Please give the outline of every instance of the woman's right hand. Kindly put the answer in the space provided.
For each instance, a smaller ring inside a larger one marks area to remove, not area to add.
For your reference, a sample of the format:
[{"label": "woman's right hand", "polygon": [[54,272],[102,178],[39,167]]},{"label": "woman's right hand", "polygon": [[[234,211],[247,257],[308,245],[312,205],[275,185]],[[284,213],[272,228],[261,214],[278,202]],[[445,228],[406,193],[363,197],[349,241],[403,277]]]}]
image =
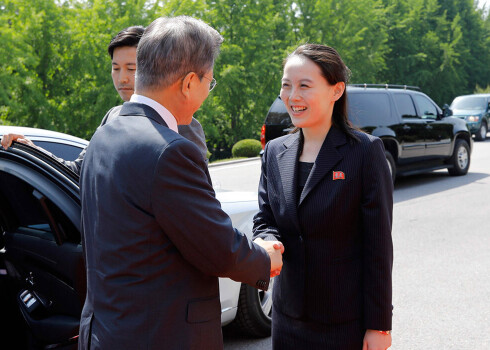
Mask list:
[{"label": "woman's right hand", "polygon": [[363,343],[363,350],[385,350],[391,347],[392,341],[391,334],[383,334],[377,330],[373,330],[369,329],[366,331]]},{"label": "woman's right hand", "polygon": [[253,242],[265,249],[269,255],[271,262],[271,271],[270,276],[271,278],[279,275],[281,271],[283,263],[282,259],[282,255],[284,252],[284,247],[282,243],[278,241],[265,241],[260,238],[256,238]]}]

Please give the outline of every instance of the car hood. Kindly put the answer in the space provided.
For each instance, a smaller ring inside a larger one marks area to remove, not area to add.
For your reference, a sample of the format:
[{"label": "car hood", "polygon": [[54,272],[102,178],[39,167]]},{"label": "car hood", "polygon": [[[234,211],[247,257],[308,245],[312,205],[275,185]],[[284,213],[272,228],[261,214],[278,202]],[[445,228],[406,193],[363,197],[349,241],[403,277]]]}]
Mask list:
[{"label": "car hood", "polygon": [[258,194],[255,192],[246,192],[225,191],[216,193],[216,198],[220,201],[222,208],[228,215],[233,216],[233,214],[243,213],[247,212],[254,213],[258,211]]},{"label": "car hood", "polygon": [[216,194],[217,200],[218,198],[221,203],[229,203],[242,202],[257,201],[258,197],[257,193],[255,192],[223,191],[217,191]]},{"label": "car hood", "polygon": [[453,116],[467,116],[476,115],[480,115],[484,113],[484,110],[477,109],[479,110],[471,109],[454,109],[453,112]]}]

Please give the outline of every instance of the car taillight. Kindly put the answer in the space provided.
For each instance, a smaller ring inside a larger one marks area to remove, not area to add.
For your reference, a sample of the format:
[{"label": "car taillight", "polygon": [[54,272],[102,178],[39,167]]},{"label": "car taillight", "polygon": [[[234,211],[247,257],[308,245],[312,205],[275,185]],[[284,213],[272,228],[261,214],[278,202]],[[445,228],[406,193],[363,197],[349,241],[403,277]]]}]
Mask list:
[{"label": "car taillight", "polygon": [[265,132],[266,128],[265,124],[264,124],[261,129],[261,135],[260,137],[262,149],[266,148],[265,147],[265,142],[266,144],[265,137]]}]

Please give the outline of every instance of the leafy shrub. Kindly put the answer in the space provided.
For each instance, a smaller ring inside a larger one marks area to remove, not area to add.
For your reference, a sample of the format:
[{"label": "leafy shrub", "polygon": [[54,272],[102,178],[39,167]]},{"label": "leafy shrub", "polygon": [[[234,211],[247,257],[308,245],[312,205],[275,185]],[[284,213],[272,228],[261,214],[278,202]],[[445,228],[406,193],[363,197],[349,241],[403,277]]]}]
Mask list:
[{"label": "leafy shrub", "polygon": [[237,142],[232,148],[232,153],[233,157],[254,157],[258,156],[262,148],[261,146],[261,142],[257,140],[253,139],[245,139]]}]

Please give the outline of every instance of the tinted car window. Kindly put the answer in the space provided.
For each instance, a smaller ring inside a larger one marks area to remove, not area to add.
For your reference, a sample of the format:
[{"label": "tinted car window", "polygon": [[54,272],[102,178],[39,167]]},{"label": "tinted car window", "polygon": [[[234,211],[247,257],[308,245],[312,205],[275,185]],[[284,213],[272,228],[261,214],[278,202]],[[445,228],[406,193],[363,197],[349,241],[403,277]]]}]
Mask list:
[{"label": "tinted car window", "polygon": [[419,95],[415,95],[414,98],[417,106],[422,118],[435,118],[437,115],[437,110],[433,103],[430,100],[423,96]]},{"label": "tinted car window", "polygon": [[393,96],[399,113],[401,118],[412,118],[417,117],[416,111],[411,97],[407,94],[394,94]]},{"label": "tinted car window", "polygon": [[68,161],[72,161],[78,158],[79,155],[83,149],[79,147],[63,144],[51,142],[35,141],[34,143],[38,146],[52,153],[58,157]]},{"label": "tinted car window", "polygon": [[276,125],[280,124],[289,125],[290,123],[290,118],[285,117],[285,112],[287,115],[287,111],[283,101],[281,99],[277,98],[271,106],[266,120],[267,124],[272,124]]},{"label": "tinted car window", "polygon": [[455,98],[451,105],[452,110],[453,109],[457,109],[476,110],[484,110],[486,107],[486,100],[484,97],[466,96],[463,96]]},{"label": "tinted car window", "polygon": [[391,113],[389,99],[389,95],[382,93],[350,93],[348,96],[348,112],[349,118],[353,124],[359,127],[373,126],[386,125],[390,125],[394,122],[391,117]]},{"label": "tinted car window", "polygon": [[55,241],[54,235],[47,212],[51,217],[51,222],[55,222],[57,228],[63,236],[64,241],[69,241],[75,243],[80,243],[80,235],[78,230],[63,212],[51,201],[29,184],[12,175],[6,173],[0,172],[0,197],[3,206],[8,207],[8,212],[12,213],[15,221],[14,225],[17,233],[32,236],[51,241]]},{"label": "tinted car window", "polygon": [[19,229],[23,229],[31,235],[41,238],[54,241],[54,237],[50,228],[48,219],[40,203],[35,196],[35,191],[33,187],[11,175],[4,173],[0,173],[0,180],[3,184],[0,188],[0,197],[7,201],[6,205],[10,207],[12,212],[14,212],[17,219],[16,225]]}]

